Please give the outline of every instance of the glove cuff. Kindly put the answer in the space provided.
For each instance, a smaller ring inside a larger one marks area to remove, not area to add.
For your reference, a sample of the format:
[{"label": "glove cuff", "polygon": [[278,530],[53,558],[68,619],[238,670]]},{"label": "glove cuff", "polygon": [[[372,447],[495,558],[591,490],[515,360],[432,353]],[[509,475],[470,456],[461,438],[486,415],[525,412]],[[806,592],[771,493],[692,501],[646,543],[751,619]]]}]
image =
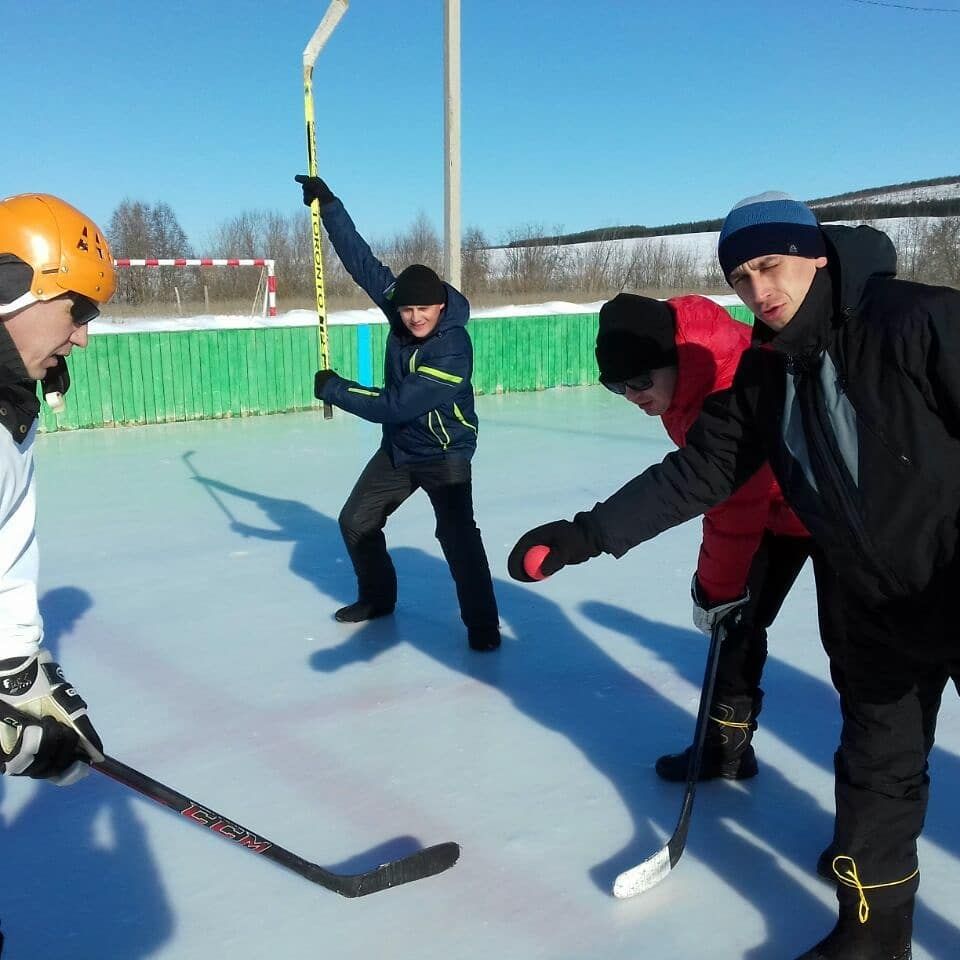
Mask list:
[{"label": "glove cuff", "polygon": [[598,557],[603,551],[600,536],[590,512],[583,511],[576,513],[572,521],[582,538],[584,549],[588,559]]}]

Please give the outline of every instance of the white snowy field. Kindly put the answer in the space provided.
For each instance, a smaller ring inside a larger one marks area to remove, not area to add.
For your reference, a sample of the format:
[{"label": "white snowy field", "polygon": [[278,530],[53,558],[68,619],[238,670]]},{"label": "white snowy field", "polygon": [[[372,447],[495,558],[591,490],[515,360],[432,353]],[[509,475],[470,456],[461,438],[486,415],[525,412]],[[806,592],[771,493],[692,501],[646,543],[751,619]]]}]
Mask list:
[{"label": "white snowy field", "polygon": [[[953,182],[915,186],[907,186],[870,194],[869,198],[870,202],[879,202],[904,203],[918,201],[928,201],[942,199],[955,199],[960,198],[960,179]],[[855,204],[859,199],[855,197],[850,199],[835,202],[842,204]]]},{"label": "white snowy field", "polygon": [[[112,318],[108,315],[91,323],[89,332],[93,335],[104,334],[126,334],[148,332],[180,332],[192,330],[239,329],[284,327],[317,326],[316,310],[294,309],[280,312],[276,317],[248,315],[207,314],[181,317],[151,316],[132,318]],[[471,309],[471,319],[496,317],[522,317],[582,313],[597,313],[604,301],[600,300],[587,303],[556,301],[533,304],[516,304],[490,308]],[[387,324],[386,316],[377,306],[366,308],[331,312],[326,319],[329,326],[372,324]],[[711,298],[722,304],[729,303],[741,304],[740,298],[732,295]]]},{"label": "white snowy field", "polygon": [[[414,496],[387,525],[402,595],[395,617],[355,626],[336,624],[331,613],[354,597],[353,577],[335,524],[339,507],[378,440],[378,429],[338,412],[333,422],[308,414],[46,435],[39,440],[41,595],[50,645],[87,701],[109,752],[313,862],[351,873],[426,845],[454,839],[463,846],[459,864],[440,876],[348,901],[209,833],[96,774],[68,790],[4,777],[0,783],[5,879],[0,918],[7,941],[4,959],[185,960],[384,956],[396,960],[626,960],[630,958],[792,960],[833,926],[834,892],[814,876],[813,863],[832,832],[832,753],[838,736],[838,710],[817,638],[811,579],[803,574],[771,634],[765,705],[756,742],[762,774],[746,784],[706,784],[699,789],[687,850],[677,869],[658,888],[627,902],[610,895],[614,875],[656,850],[675,826],[682,790],[657,780],[652,765],[659,752],[684,747],[692,730],[707,643],[690,625],[688,585],[699,542],[699,523],[687,524],[617,561],[603,557],[534,586],[507,578],[505,556],[521,531],[591,505],[670,448],[659,424],[599,387],[478,398],[482,432],[475,470],[476,507],[495,577],[506,639],[497,654],[469,652],[425,496]],[[923,875],[915,948],[916,960],[955,958],[960,937],[956,798],[960,790],[960,705],[948,690],[932,764],[932,800],[921,848]]]}]

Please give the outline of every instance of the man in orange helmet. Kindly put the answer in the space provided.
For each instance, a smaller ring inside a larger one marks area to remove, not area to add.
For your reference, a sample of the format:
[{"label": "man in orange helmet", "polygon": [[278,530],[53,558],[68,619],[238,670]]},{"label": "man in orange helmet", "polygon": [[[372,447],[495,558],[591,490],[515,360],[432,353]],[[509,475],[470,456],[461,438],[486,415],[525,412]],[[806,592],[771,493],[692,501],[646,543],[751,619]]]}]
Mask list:
[{"label": "man in orange helmet", "polygon": [[36,382],[41,380],[49,403],[59,404],[70,383],[65,360],[73,348],[87,346],[87,324],[115,291],[115,272],[108,245],[96,224],[69,204],[51,195],[27,194],[0,200],[0,515],[0,771],[9,775],[24,775],[65,785],[79,779],[88,769],[79,757],[100,758],[102,744],[88,717],[85,704],[42,645],[43,627],[37,600],[38,558],[35,529],[36,507],[33,452],[39,409]]}]

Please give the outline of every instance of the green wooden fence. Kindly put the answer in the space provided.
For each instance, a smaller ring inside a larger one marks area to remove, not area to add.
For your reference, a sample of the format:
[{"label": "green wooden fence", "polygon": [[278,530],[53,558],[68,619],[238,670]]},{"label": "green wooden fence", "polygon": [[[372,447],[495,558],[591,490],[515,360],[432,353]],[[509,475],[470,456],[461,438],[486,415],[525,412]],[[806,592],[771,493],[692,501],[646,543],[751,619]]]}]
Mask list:
[{"label": "green wooden fence", "polygon": [[[255,415],[318,408],[312,389],[317,362],[317,331],[313,326],[146,333],[91,335],[87,349],[73,351],[69,362],[72,384],[65,412],[58,415],[42,405],[41,429],[47,431]],[[474,385],[477,393],[510,392],[597,383],[594,353],[597,313],[529,317],[473,319],[469,328],[474,346]],[[345,378],[382,386],[382,361],[388,325],[330,326],[331,365]],[[740,320],[752,320],[746,308],[727,308]]]}]

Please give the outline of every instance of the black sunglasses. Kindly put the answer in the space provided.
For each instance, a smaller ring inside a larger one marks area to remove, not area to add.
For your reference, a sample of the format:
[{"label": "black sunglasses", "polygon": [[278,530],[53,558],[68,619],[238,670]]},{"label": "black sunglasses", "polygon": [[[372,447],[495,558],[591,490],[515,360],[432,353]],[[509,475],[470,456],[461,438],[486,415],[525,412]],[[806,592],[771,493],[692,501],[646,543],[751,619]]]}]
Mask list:
[{"label": "black sunglasses", "polygon": [[85,325],[100,315],[100,309],[98,304],[94,301],[82,295],[75,293],[71,293],[67,295],[71,298],[71,305],[70,312],[73,323],[79,326]]},{"label": "black sunglasses", "polygon": [[650,373],[642,373],[636,375],[625,381],[601,381],[602,385],[612,392],[621,395],[625,395],[628,387],[632,390],[639,392],[645,391],[651,389],[653,385],[653,380]]}]

